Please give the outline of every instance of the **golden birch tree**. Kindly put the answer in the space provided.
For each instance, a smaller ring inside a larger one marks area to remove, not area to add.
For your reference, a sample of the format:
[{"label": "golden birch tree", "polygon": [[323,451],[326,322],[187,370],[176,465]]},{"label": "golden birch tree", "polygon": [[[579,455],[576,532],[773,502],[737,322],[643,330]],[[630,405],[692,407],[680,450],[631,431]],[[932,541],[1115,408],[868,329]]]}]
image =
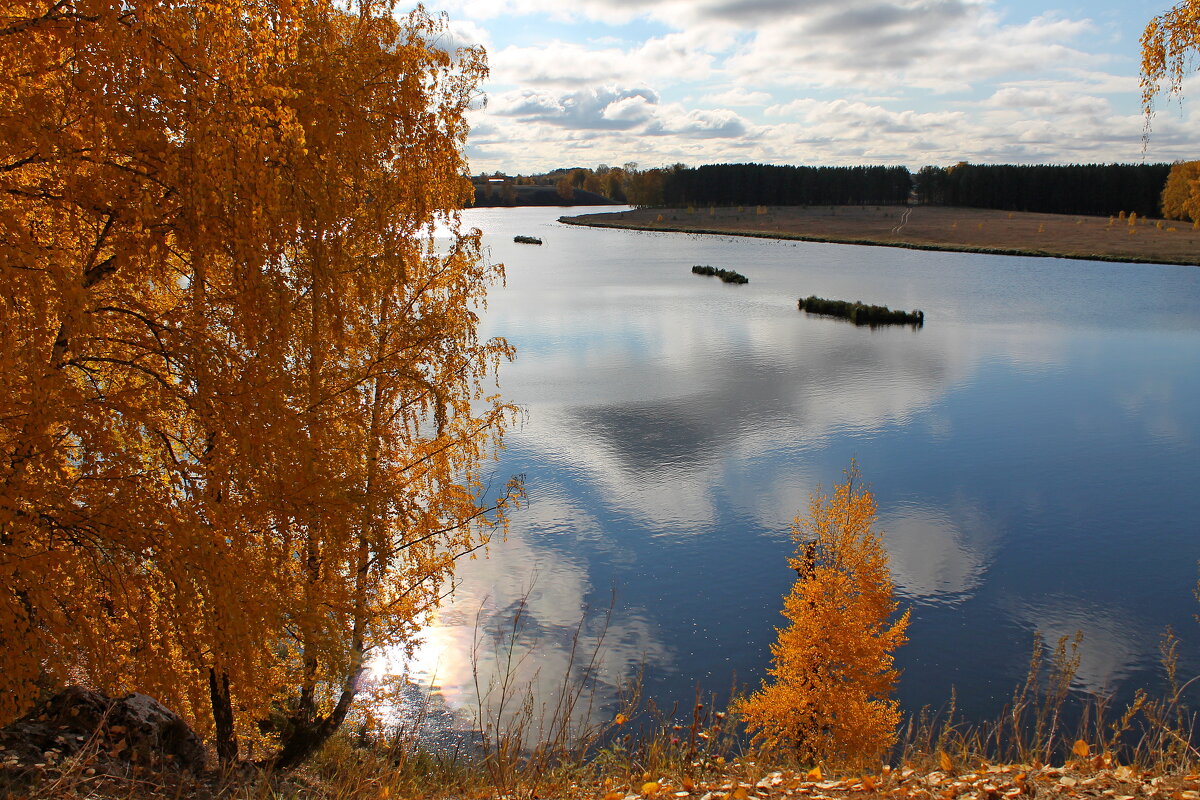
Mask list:
[{"label": "golden birch tree", "polygon": [[1200,223],[1200,161],[1178,162],[1172,166],[1162,193],[1162,215],[1168,219],[1190,220]]},{"label": "golden birch tree", "polygon": [[878,759],[893,745],[900,712],[892,695],[898,675],[892,652],[905,642],[909,611],[895,617],[898,609],[888,568],[888,559],[880,536],[872,530],[876,509],[872,494],[863,487],[857,466],[852,467],[830,497],[818,490],[811,499],[808,517],[797,517],[792,528],[797,550],[789,562],[799,575],[784,603],[783,615],[789,620],[772,647],[773,664],[761,689],[740,704],[739,710],[756,740],[772,748],[788,748],[802,761],[862,765]]},{"label": "golden birch tree", "polygon": [[1145,28],[1141,41],[1141,82],[1143,106],[1147,114],[1151,113],[1153,101],[1165,88],[1169,95],[1180,95],[1185,76],[1194,71],[1194,59],[1200,52],[1200,0],[1183,0],[1165,12],[1152,18]]},{"label": "golden birch tree", "polygon": [[[222,761],[238,757],[238,737],[260,737],[261,721],[273,718],[277,764],[292,766],[310,754],[344,719],[371,650],[404,644],[444,590],[456,558],[480,546],[521,488],[511,483],[485,498],[485,467],[513,411],[485,387],[511,350],[505,342],[478,340],[476,310],[501,269],[482,259],[477,236],[462,232],[456,215],[470,189],[462,156],[466,107],[485,69],[481,51],[443,52],[435,46],[443,25],[419,11],[398,19],[389,3],[209,1],[58,3],[6,0],[0,16],[0,603],[0,720],[19,714],[42,691],[79,679],[111,692],[135,688],[157,695],[214,736]],[[434,222],[449,230],[443,245],[433,239]]]},{"label": "golden birch tree", "polygon": [[[1148,125],[1153,112],[1153,101],[1165,90],[1171,97],[1181,97],[1184,79],[1196,69],[1196,59],[1200,54],[1200,0],[1183,0],[1167,11],[1152,18],[1145,28],[1141,41],[1141,78],[1142,102]],[[1178,218],[1189,216],[1194,221],[1200,219],[1200,181],[1184,175],[1190,168],[1185,165],[1173,170],[1164,191],[1164,214]],[[1172,212],[1165,211],[1168,201],[1171,205]]]}]

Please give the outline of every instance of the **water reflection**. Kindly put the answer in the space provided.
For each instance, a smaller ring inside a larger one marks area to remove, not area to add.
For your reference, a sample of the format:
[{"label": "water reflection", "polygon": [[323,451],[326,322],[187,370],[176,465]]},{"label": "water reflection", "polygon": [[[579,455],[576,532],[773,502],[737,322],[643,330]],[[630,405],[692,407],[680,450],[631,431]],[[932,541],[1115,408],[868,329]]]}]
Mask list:
[{"label": "water reflection", "polygon": [[[956,685],[962,706],[990,715],[1024,676],[1030,630],[1041,629],[1048,639],[1085,630],[1079,688],[1152,683],[1155,640],[1136,631],[1190,626],[1200,498],[1191,488],[1200,480],[1200,274],[1197,270],[569,228],[555,224],[553,209],[473,211],[470,222],[486,228],[493,256],[508,265],[508,287],[491,296],[483,332],[510,338],[520,355],[500,376],[505,396],[526,408],[526,423],[512,434],[496,473],[529,475],[530,505],[515,516],[512,537],[459,570],[459,591],[430,628],[411,668],[429,678],[454,708],[477,707],[476,674],[485,683],[510,667],[487,648],[492,632],[522,613],[526,639],[513,655],[518,675],[550,703],[566,674],[584,675],[579,657],[605,643],[595,670],[602,708],[644,663],[648,689],[665,705],[690,696],[696,682],[723,689],[733,673],[753,684],[764,674],[783,593],[791,586],[789,524],[819,482],[829,488],[855,456],[874,488],[899,590],[914,611],[899,694],[907,709],[941,705]],[[809,293],[926,310],[925,329],[868,329],[796,312],[795,298]],[[696,263],[735,268],[752,281],[733,288],[689,273]],[[1199,647],[1185,638],[1184,663],[1200,669]],[[543,237],[543,248],[511,244],[516,232]],[[618,597],[606,630],[610,588]]]},{"label": "water reflection", "polygon": [[1117,392],[1114,399],[1125,415],[1127,424],[1140,425],[1146,436],[1158,444],[1175,447],[1184,446],[1196,448],[1195,430],[1190,429],[1181,411],[1187,406],[1195,402],[1195,396],[1181,397],[1179,393],[1178,378],[1172,379],[1165,376],[1143,376],[1138,382],[1126,384]]},{"label": "water reflection", "polygon": [[391,668],[404,670],[413,682],[428,687],[446,707],[455,711],[460,725],[473,726],[482,718],[501,728],[516,722],[528,697],[532,705],[532,735],[560,718],[562,702],[576,703],[571,721],[580,724],[598,721],[647,664],[659,670],[669,665],[669,655],[652,624],[639,610],[623,607],[616,616],[603,591],[597,592],[588,579],[587,567],[550,544],[565,524],[581,537],[600,537],[599,523],[561,494],[545,486],[520,514],[520,523],[506,540],[491,543],[487,556],[459,564],[454,594],[440,609],[413,654]]},{"label": "water reflection", "polygon": [[[1145,668],[1151,661],[1149,655],[1157,645],[1156,635],[1142,627],[1143,621],[1134,618],[1127,610],[1088,603],[1072,596],[1052,595],[1013,601],[1010,612],[1019,623],[1042,634],[1046,663],[1052,659],[1060,642],[1068,642],[1067,654],[1075,653],[1079,661],[1072,688],[1100,696],[1108,696],[1139,668]],[[1077,650],[1070,644],[1078,640]]]},{"label": "water reflection", "polygon": [[893,576],[901,596],[924,602],[959,603],[968,598],[983,579],[995,537],[993,528],[979,511],[968,506],[946,509],[902,506],[879,516],[879,527],[884,533]]}]

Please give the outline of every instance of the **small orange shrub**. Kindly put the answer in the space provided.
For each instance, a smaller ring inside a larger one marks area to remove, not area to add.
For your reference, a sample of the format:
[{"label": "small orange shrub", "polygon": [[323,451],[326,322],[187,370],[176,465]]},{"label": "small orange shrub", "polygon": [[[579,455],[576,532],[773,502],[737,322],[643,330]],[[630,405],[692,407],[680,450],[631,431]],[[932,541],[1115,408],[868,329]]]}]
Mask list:
[{"label": "small orange shrub", "polygon": [[792,529],[797,548],[789,563],[800,574],[785,602],[783,614],[790,621],[772,647],[774,663],[769,672],[772,680],[738,706],[755,740],[770,747],[793,748],[800,760],[858,765],[878,758],[893,745],[900,716],[898,702],[891,697],[898,676],[892,652],[907,639],[908,610],[891,622],[898,608],[881,537],[871,530],[877,507],[870,492],[863,488],[857,465],[853,465],[831,499],[819,491],[811,498],[808,518],[797,517]]}]

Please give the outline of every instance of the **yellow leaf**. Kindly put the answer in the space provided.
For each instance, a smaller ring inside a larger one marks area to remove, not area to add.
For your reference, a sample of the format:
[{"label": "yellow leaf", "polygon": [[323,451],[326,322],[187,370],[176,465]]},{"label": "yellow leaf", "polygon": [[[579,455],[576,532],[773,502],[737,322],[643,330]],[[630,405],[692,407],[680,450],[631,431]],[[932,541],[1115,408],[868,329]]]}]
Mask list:
[{"label": "yellow leaf", "polygon": [[749,800],[749,796],[747,790],[743,787],[739,786],[734,791],[730,793],[729,797],[732,800]]},{"label": "yellow leaf", "polygon": [[620,800],[624,797],[624,793],[619,791],[611,791],[604,795],[604,800]]},{"label": "yellow leaf", "polygon": [[807,779],[810,781],[818,781],[822,780],[822,771],[818,765],[810,770],[807,774]]},{"label": "yellow leaf", "polygon": [[1074,743],[1072,750],[1075,755],[1081,758],[1085,758],[1089,755],[1090,751],[1089,745],[1084,740],[1080,739]]},{"label": "yellow leaf", "polygon": [[659,791],[660,787],[658,783],[653,781],[651,781],[643,784],[641,788],[641,794],[645,797],[654,797]]},{"label": "yellow leaf", "polygon": [[623,713],[618,713],[614,719],[613,724],[619,726],[623,725],[628,722],[628,717]]},{"label": "yellow leaf", "polygon": [[938,753],[940,767],[944,771],[949,772],[953,771],[953,761],[949,754],[943,750],[939,750],[939,755]]},{"label": "yellow leaf", "polygon": [[682,787],[685,791],[691,792],[695,790],[696,788],[694,781],[688,776],[684,776],[681,783]]}]

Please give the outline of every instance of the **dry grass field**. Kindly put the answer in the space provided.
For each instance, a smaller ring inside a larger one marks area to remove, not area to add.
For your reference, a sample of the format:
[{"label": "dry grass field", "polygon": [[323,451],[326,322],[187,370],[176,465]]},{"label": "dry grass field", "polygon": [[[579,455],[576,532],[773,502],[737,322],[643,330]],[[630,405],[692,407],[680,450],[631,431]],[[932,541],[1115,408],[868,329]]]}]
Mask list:
[{"label": "dry grass field", "polygon": [[983,209],[930,206],[865,206],[749,207],[739,208],[649,209],[565,217],[564,222],[593,226],[711,233],[946,250],[987,252],[1101,260],[1200,265],[1200,229],[1187,222],[1138,219],[1131,225],[1129,219],[998,211]]}]

